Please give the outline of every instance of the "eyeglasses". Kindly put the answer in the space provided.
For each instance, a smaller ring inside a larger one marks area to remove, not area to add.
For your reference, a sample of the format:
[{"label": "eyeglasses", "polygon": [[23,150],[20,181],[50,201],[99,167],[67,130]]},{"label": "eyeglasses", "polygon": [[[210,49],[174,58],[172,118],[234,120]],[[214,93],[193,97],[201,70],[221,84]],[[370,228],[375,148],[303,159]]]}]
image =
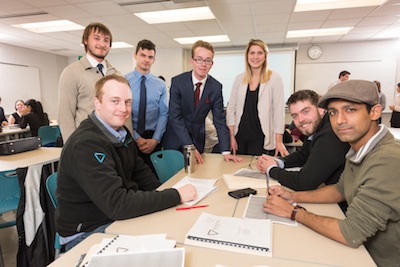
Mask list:
[{"label": "eyeglasses", "polygon": [[209,59],[205,59],[205,60],[201,58],[193,58],[194,61],[198,64],[203,64],[203,62],[207,65],[211,65],[213,64],[213,60]]}]

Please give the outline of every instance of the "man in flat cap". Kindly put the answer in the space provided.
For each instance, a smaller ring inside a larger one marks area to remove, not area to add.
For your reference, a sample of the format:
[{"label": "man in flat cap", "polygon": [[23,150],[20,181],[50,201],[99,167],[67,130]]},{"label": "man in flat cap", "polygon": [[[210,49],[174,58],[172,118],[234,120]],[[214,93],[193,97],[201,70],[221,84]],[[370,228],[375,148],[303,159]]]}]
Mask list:
[{"label": "man in flat cap", "polygon": [[[264,211],[295,220],[323,235],[346,245],[355,248],[364,244],[378,266],[400,266],[400,186],[398,170],[400,155],[400,142],[394,138],[385,126],[378,125],[377,121],[381,114],[382,107],[380,105],[376,85],[372,82],[360,80],[350,80],[338,84],[333,87],[320,99],[319,106],[327,109],[333,130],[340,140],[349,143],[351,147],[346,156],[346,163],[345,168],[337,184],[327,186],[311,191],[289,192],[278,186],[271,187],[266,201],[263,206]],[[298,205],[294,206],[291,204],[300,202],[327,203],[340,202],[345,200],[349,203],[345,219],[339,219],[316,215]]]}]

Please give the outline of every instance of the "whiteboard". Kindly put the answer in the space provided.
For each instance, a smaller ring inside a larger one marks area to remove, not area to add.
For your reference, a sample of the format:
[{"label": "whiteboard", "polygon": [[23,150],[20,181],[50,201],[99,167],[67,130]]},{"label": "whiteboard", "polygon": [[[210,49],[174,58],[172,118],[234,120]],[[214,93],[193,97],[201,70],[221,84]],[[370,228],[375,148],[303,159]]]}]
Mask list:
[{"label": "whiteboard", "polygon": [[296,73],[295,90],[309,89],[313,90],[322,96],[327,92],[329,85],[338,79],[338,75],[343,69],[351,72],[350,79],[359,79],[372,81],[376,80],[381,82],[381,92],[385,94],[386,98],[386,108],[383,112],[391,112],[387,106],[394,102],[394,98],[396,85],[396,73],[397,64],[395,60],[378,60],[374,61],[346,62],[309,63],[297,63],[296,68]]},{"label": "whiteboard", "polygon": [[17,65],[13,65],[0,63],[0,79],[1,83],[0,88],[1,105],[3,108],[6,114],[12,114],[15,110],[14,106],[16,100],[21,99],[25,101],[32,98],[37,100],[41,100],[41,96],[39,70],[38,68]]},{"label": "whiteboard", "polygon": [[[214,63],[209,73],[223,85],[223,92],[224,106],[227,106],[227,102],[229,101],[234,80],[238,74],[245,72],[245,59],[243,51],[231,52],[227,52],[219,53],[217,50],[213,59]],[[284,103],[294,91],[294,74],[295,50],[287,50],[285,51],[270,51],[268,55],[268,68],[279,73],[281,76],[284,86]]]}]

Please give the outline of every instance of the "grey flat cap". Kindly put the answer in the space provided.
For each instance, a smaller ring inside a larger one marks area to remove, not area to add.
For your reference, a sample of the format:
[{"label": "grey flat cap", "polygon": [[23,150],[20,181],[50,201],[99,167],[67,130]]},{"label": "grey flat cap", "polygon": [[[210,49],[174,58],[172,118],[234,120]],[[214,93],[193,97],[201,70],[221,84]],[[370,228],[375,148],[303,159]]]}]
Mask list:
[{"label": "grey flat cap", "polygon": [[326,109],[330,99],[341,99],[346,100],[357,103],[364,103],[373,106],[379,103],[379,99],[378,90],[376,84],[372,82],[364,80],[350,80],[341,82],[330,88],[326,94],[320,98],[319,102],[319,106]]}]

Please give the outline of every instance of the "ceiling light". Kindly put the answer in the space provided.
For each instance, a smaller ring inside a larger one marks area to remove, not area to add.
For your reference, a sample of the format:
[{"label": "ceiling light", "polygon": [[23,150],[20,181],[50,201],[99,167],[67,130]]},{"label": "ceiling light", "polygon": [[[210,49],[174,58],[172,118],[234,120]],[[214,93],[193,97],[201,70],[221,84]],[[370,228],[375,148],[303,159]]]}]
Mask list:
[{"label": "ceiling light", "polygon": [[123,42],[113,42],[112,45],[113,50],[115,48],[129,48],[133,47],[133,46],[127,43]]},{"label": "ceiling light", "polygon": [[84,29],[84,27],[80,25],[67,20],[59,20],[55,21],[50,21],[31,23],[19,24],[11,25],[18,28],[20,28],[31,31],[37,33],[59,32],[63,31],[67,31],[80,30]]},{"label": "ceiling light", "polygon": [[218,35],[214,36],[208,36],[194,37],[178,38],[174,38],[174,40],[181,44],[192,44],[199,40],[202,40],[210,43],[223,42],[229,42],[230,40],[228,36],[226,35]]},{"label": "ceiling light", "polygon": [[343,27],[341,28],[330,28],[320,29],[300,30],[288,31],[286,38],[290,38],[311,37],[323,36],[342,35],[346,34],[354,27]]},{"label": "ceiling light", "polygon": [[209,8],[210,7],[198,7],[196,8],[176,9],[172,10],[158,11],[151,12],[133,13],[138,17],[148,23],[151,24],[169,23],[174,22],[191,21],[202,20],[215,19],[215,17]]},{"label": "ceiling light", "polygon": [[378,6],[383,4],[389,0],[297,0],[294,12],[312,11],[319,10],[335,9],[350,8],[359,7],[374,6]]}]

